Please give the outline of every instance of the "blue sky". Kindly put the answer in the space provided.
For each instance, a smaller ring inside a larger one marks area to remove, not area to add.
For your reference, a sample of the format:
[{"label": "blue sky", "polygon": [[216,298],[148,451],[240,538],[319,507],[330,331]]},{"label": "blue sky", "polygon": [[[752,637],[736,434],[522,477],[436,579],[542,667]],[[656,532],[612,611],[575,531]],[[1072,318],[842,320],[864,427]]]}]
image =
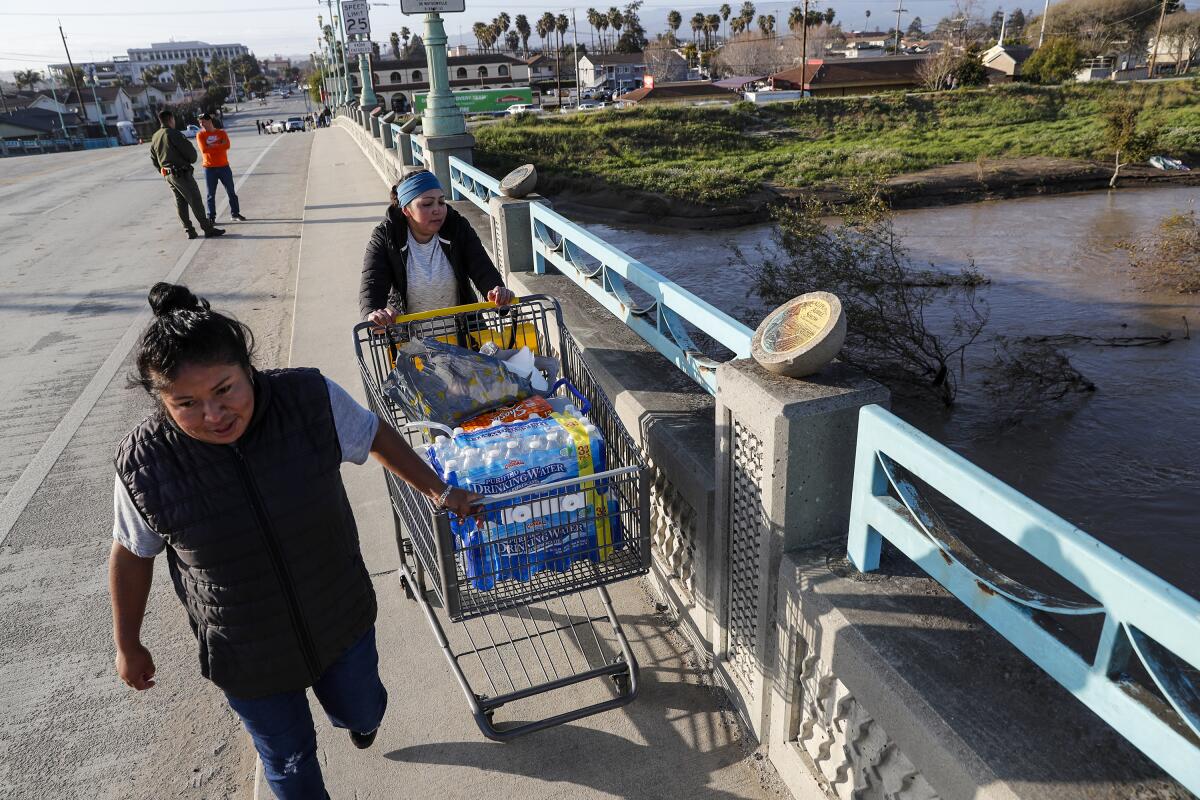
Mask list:
[{"label": "blue sky", "polygon": [[[75,61],[101,60],[123,53],[126,48],[147,46],[150,42],[197,39],[213,43],[245,43],[259,56],[308,54],[316,47],[317,13],[327,14],[324,3],[277,0],[208,0],[202,12],[181,5],[177,11],[164,11],[162,2],[119,0],[99,4],[94,0],[6,0],[0,8],[0,73],[65,61],[57,26],[61,20]],[[454,43],[461,29],[465,44],[475,44],[469,30],[475,21],[489,21],[503,9],[511,15],[526,13],[532,19],[547,10],[567,10],[557,5],[468,0],[466,13],[445,15],[447,32]],[[866,27],[865,11],[871,10],[870,27],[888,27],[895,19],[895,0],[840,0],[815,3],[814,7],[832,6],[845,26],[860,29]],[[418,32],[422,27],[421,18],[401,14],[398,0],[388,4],[372,4],[371,20],[374,39],[386,42],[390,32],[404,26]],[[715,13],[721,2],[702,5],[649,0],[640,12],[644,25],[651,33],[665,29],[666,11],[676,8],[687,18],[698,11]],[[952,9],[952,0],[905,0],[904,26],[914,13],[930,25]],[[758,11],[786,18],[791,2],[757,2]],[[589,4],[577,6],[581,43],[590,39],[584,15]]]}]

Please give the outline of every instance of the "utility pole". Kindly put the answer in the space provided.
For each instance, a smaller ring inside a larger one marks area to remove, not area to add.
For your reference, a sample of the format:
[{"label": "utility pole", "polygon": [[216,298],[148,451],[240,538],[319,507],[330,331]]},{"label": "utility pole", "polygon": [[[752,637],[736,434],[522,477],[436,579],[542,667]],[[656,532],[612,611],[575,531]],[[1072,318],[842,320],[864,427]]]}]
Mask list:
[{"label": "utility pole", "polygon": [[900,28],[901,22],[901,13],[907,13],[907,10],[902,8],[902,2],[898,2],[896,10],[896,30],[894,50],[894,54],[899,54],[900,50],[900,42],[901,32]]},{"label": "utility pole", "polygon": [[804,93],[807,89],[807,40],[809,0],[804,0],[803,11],[804,17],[802,21],[802,65],[801,96],[803,97]]},{"label": "utility pole", "polygon": [[1161,41],[1161,33],[1167,6],[1167,0],[1162,0],[1159,19],[1158,19],[1153,49],[1151,50],[1148,69],[1148,78],[1153,78],[1156,64],[1157,54]]},{"label": "utility pole", "polygon": [[1040,48],[1044,41],[1048,16],[1049,0],[1045,0],[1044,10],[1040,28],[1038,44],[1038,48]]},{"label": "utility pole", "polygon": [[58,23],[61,38],[63,43],[67,58],[72,82],[78,101],[82,106],[84,103],[82,93],[80,89],[73,64],[66,41],[61,22]]},{"label": "utility pole", "polygon": [[582,101],[582,88],[580,84],[579,58],[578,55],[578,42],[576,16],[576,9],[572,8],[573,57],[575,73],[576,93],[576,106]]}]

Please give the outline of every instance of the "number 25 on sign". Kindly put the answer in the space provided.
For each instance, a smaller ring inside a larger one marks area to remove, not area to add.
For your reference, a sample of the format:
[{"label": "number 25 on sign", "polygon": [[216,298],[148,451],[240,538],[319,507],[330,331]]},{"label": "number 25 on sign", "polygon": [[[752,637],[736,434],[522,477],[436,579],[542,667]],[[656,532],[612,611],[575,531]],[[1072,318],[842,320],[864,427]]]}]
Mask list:
[{"label": "number 25 on sign", "polygon": [[345,29],[345,35],[350,36],[357,35],[370,36],[369,3],[365,0],[343,0],[341,6]]}]

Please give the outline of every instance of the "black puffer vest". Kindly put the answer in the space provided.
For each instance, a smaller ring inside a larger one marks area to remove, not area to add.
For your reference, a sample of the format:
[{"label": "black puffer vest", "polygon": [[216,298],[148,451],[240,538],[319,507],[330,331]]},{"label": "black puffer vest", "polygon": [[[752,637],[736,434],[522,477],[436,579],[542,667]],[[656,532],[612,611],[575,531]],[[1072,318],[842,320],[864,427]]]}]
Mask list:
[{"label": "black puffer vest", "polygon": [[341,455],[325,380],[317,370],[293,369],[255,373],[256,401],[252,421],[236,445],[212,445],[190,438],[161,413],[149,417],[124,439],[116,455],[116,470],[148,524],[165,538],[171,576],[198,640],[201,673],[233,696],[254,697],[310,687],[328,667],[374,624],[377,608],[374,592],[360,550],[356,526],[340,475]]}]

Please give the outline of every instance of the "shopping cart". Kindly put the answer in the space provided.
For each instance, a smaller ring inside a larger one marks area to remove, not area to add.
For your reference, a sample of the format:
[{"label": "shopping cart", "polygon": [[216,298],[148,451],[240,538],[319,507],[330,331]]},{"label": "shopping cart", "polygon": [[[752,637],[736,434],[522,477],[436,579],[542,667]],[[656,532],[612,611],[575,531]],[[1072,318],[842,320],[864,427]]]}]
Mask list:
[{"label": "shopping cart", "polygon": [[[400,558],[399,576],[408,597],[418,602],[463,692],[480,731],[490,739],[502,741],[626,705],[636,699],[639,667],[614,611],[605,585],[649,572],[648,480],[641,454],[584,361],[579,347],[563,323],[561,309],[551,297],[531,296],[503,309],[487,302],[401,317],[384,332],[366,322],[354,328],[355,346],[370,408],[398,429],[414,447],[431,444],[431,430],[408,420],[383,387],[395,364],[396,345],[413,337],[429,337],[474,350],[491,341],[501,348],[528,346],[535,354],[554,357],[605,440],[607,457],[603,472],[488,497],[476,547],[462,547],[462,522],[385,470]],[[573,686],[567,709],[529,721],[495,721],[495,712],[503,706]],[[553,541],[573,542],[549,567],[523,570],[519,559]],[[502,559],[477,556],[507,554],[506,567],[495,566]],[[579,537],[580,519],[592,535]],[[572,514],[560,513],[564,508],[583,509]]]}]

